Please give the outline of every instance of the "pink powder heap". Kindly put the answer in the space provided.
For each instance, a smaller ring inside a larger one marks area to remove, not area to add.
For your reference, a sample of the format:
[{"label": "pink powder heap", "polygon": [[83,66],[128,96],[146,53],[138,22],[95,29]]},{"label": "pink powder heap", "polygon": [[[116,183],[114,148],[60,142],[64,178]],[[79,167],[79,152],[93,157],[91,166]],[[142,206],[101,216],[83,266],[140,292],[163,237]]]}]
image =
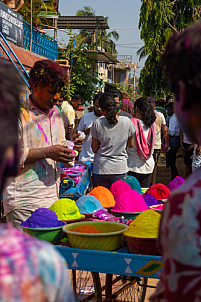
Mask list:
[{"label": "pink powder heap", "polygon": [[169,196],[171,192],[170,191],[167,186],[166,186],[162,184],[158,183],[159,184],[156,184],[152,186],[147,190],[145,194],[149,194],[153,196],[157,199],[160,200],[167,199]]},{"label": "pink powder heap", "polygon": [[130,186],[130,185],[125,182],[121,180],[119,180],[115,182],[111,185],[110,190],[110,192],[113,194],[115,201],[120,197],[120,195],[127,191],[131,191],[132,190]]},{"label": "pink powder heap", "polygon": [[121,212],[128,212],[126,213],[133,212],[131,213],[138,212],[142,212],[146,210],[148,210],[148,208],[142,196],[137,191],[133,190],[131,191],[127,191],[121,194],[117,200],[116,201],[115,208],[114,206],[113,210]]}]

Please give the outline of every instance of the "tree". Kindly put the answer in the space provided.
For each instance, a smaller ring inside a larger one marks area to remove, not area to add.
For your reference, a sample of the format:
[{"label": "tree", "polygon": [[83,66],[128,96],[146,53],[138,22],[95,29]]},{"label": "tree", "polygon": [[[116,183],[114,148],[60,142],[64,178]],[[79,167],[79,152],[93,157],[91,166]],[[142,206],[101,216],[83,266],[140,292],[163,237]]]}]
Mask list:
[{"label": "tree", "polygon": [[144,42],[144,46],[137,52],[140,58],[148,56],[147,57],[144,68],[142,70],[140,76],[139,85],[140,91],[147,95],[153,96],[160,99],[170,92],[167,83],[166,77],[164,76],[163,69],[161,62],[161,55],[163,54],[167,41],[173,32],[178,32],[200,18],[201,8],[201,1],[199,0],[141,0],[142,3],[140,11],[139,29],[141,29],[141,38]]},{"label": "tree", "polygon": [[[112,31],[108,33],[106,29],[100,30],[98,31],[98,35],[96,32],[96,30],[92,29],[82,29],[77,36],[77,40],[76,44],[78,47],[82,46],[89,50],[93,50],[95,46],[102,46],[103,49],[113,54],[117,54],[115,42],[114,43],[113,39],[117,41],[119,39],[119,35],[116,31]],[[95,12],[91,7],[87,6],[86,6],[81,9],[77,11],[76,16],[95,16]],[[96,34],[97,34],[97,41],[95,41],[96,39]],[[106,17],[107,22],[108,21],[108,17]]]},{"label": "tree", "polygon": [[71,66],[70,75],[70,85],[67,89],[66,94],[67,99],[71,98],[75,94],[80,94],[83,98],[84,104],[88,104],[92,101],[93,97],[97,91],[97,86],[102,86],[102,80],[98,79],[98,74],[93,74],[93,63],[86,56],[86,52],[80,48],[76,48],[73,54],[72,50],[71,45],[72,47],[72,41],[71,44],[64,48],[60,49],[61,53],[61,58],[66,58],[70,63],[72,59],[72,53],[73,55],[73,65]]},{"label": "tree", "polygon": [[[33,6],[32,10],[32,14],[33,26],[38,27],[43,25],[41,24],[48,24],[48,20],[40,14],[42,13],[40,12],[46,12],[50,11],[50,12],[54,11],[54,0],[51,0],[47,2],[45,2],[42,0],[32,0],[32,6]],[[31,17],[30,4],[30,0],[27,0],[19,11],[19,12],[23,17],[24,21],[28,22],[30,25]]]}]

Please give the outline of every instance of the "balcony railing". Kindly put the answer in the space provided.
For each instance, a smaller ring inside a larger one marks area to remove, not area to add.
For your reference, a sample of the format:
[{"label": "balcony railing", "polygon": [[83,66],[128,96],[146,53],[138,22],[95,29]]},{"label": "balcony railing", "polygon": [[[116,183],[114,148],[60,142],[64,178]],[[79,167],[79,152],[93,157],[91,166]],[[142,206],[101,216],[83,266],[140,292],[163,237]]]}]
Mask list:
[{"label": "balcony railing", "polygon": [[[33,27],[32,34],[32,49],[31,51],[44,57],[49,59],[56,60],[57,58],[58,52],[58,48],[57,41],[53,39],[47,35],[40,32],[37,28]],[[26,49],[30,50],[30,24],[24,21],[23,30],[23,47]]]}]

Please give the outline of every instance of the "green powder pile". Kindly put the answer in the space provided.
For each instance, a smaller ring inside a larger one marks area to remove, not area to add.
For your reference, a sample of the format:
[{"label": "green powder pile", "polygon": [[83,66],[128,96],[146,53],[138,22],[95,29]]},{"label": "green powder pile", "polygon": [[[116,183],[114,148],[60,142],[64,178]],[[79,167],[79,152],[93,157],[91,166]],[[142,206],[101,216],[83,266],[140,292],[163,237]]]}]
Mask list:
[{"label": "green powder pile", "polygon": [[79,210],[75,203],[75,201],[67,198],[63,198],[58,200],[49,208],[49,209],[55,212],[58,217],[59,220],[73,220],[82,218],[86,217],[84,215],[80,214]]},{"label": "green powder pile", "polygon": [[156,238],[158,237],[159,227],[161,216],[160,214],[153,210],[146,210],[137,216],[135,220],[131,222],[124,234],[125,235],[141,238]]}]

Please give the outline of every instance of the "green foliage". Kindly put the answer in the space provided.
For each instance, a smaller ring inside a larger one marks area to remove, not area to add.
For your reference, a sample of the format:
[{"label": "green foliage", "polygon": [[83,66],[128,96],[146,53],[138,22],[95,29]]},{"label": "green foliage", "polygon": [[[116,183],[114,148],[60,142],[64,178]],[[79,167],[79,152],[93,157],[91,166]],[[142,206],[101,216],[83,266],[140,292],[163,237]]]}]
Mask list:
[{"label": "green foliage", "polygon": [[[41,16],[40,15],[41,12],[53,12],[54,10],[54,0],[51,0],[47,2],[45,2],[42,0],[32,0],[32,16],[33,26],[38,27],[42,25],[43,24],[48,24],[48,20],[45,17]],[[26,0],[28,1],[24,1],[24,5],[22,7],[19,11],[19,12],[23,17],[24,21],[28,22],[30,24],[31,19],[30,0]]]},{"label": "green foliage", "polygon": [[[70,85],[67,91],[66,92],[66,98],[69,99],[75,94],[79,94],[83,97],[85,105],[91,102],[93,98],[93,97],[97,91],[97,86],[102,86],[103,83],[102,80],[98,79],[98,75],[97,73],[93,74],[93,63],[86,57],[86,53],[85,50],[83,50],[76,48],[74,53],[73,60],[73,65],[70,74]],[[72,51],[71,44],[66,47],[66,48],[61,50],[62,52],[61,57],[67,59],[70,63],[72,59]]]},{"label": "green foliage", "polygon": [[141,0],[142,3],[140,12],[139,27],[141,30],[141,38],[144,42],[144,46],[137,52],[140,58],[148,56],[147,57],[144,68],[141,70],[139,85],[140,90],[144,95],[148,95],[156,97],[156,99],[163,97],[169,92],[167,81],[163,73],[162,65],[160,60],[166,44],[173,32],[178,32],[200,18],[201,8],[201,0]]},{"label": "green foliage", "polygon": [[[84,30],[82,28],[77,36],[76,46],[79,47],[84,47],[89,50],[93,50],[97,46],[101,46],[104,50],[113,54],[117,54],[115,42],[113,40],[117,41],[119,39],[119,35],[116,31],[112,31],[108,33],[107,30],[99,30],[97,34],[95,30],[90,29]],[[77,11],[76,16],[95,16],[95,12],[91,7],[87,6],[86,6],[82,9]],[[97,37],[97,41],[95,43],[95,41]],[[105,18],[108,20],[108,17]]]}]

